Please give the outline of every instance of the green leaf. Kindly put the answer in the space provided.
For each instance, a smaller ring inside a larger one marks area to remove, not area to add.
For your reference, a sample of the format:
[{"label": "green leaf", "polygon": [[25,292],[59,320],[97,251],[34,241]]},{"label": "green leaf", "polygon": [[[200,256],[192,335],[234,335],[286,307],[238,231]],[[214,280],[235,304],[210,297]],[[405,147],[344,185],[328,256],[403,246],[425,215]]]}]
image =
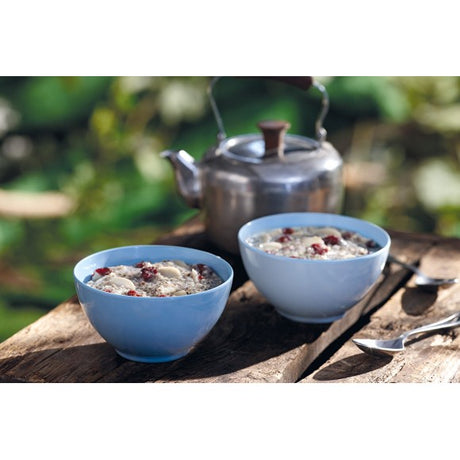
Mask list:
[{"label": "green leaf", "polygon": [[107,90],[112,80],[110,77],[32,77],[24,78],[7,94],[2,95],[10,101],[14,109],[18,111],[21,117],[20,131],[54,130],[67,128],[79,122],[85,121],[97,103],[106,98]]}]

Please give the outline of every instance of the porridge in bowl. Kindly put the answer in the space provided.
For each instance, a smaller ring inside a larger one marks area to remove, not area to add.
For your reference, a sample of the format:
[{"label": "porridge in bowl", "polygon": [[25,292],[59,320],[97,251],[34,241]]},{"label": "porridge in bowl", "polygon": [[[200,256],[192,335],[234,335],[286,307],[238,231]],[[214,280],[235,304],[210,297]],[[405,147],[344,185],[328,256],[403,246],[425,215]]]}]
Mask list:
[{"label": "porridge in bowl", "polygon": [[[190,353],[208,334],[220,318],[226,306],[233,282],[233,270],[230,264],[222,258],[211,253],[193,248],[170,245],[133,245],[107,249],[86,256],[75,265],[73,272],[75,287],[79,302],[91,325],[104,340],[111,345],[120,356],[130,360],[148,363],[174,361]],[[204,288],[210,288],[190,295],[185,295],[179,291],[193,292]],[[107,294],[103,289],[113,289],[117,293]],[[215,275],[208,274],[206,267],[212,268]]]},{"label": "porridge in bowl", "polygon": [[302,213],[282,213],[260,217],[243,225],[240,229],[238,239],[243,264],[248,276],[256,288],[281,315],[291,320],[307,323],[330,323],[342,317],[369,292],[381,275],[387,259],[391,242],[389,234],[382,228],[370,222],[344,215],[308,212]]},{"label": "porridge in bowl", "polygon": [[283,256],[292,258],[330,260],[347,259],[366,255],[376,251],[381,248],[373,240],[365,237],[356,232],[330,227],[308,226],[303,226],[299,227],[290,227],[278,228],[268,231],[259,233],[247,239],[247,243],[269,254]]},{"label": "porridge in bowl", "polygon": [[180,296],[198,293],[216,287],[224,281],[207,265],[199,263],[190,265],[180,260],[165,260],[160,262],[143,261],[133,265],[121,265],[99,268],[95,270],[87,284],[92,287],[109,293],[139,297],[159,297]]}]

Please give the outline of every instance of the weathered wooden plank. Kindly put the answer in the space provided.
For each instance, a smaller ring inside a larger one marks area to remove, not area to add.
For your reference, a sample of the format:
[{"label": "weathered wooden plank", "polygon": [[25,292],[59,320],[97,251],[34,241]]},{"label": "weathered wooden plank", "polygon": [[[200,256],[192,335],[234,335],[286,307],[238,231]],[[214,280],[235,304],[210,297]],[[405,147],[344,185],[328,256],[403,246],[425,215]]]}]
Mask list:
[{"label": "weathered wooden plank", "polygon": [[[327,382],[357,383],[364,382],[460,382],[460,328],[447,331],[416,337],[407,342],[407,350],[391,358],[370,356],[360,351],[351,341],[347,341],[337,352],[318,369],[301,381],[302,383]],[[413,278],[403,287],[380,309],[371,316],[369,323],[351,338],[391,338],[398,335],[404,331],[443,318],[460,309],[460,285],[454,285],[431,293],[415,287]],[[420,268],[428,274],[449,277],[460,276],[460,239],[449,239],[436,242],[421,260]]]},{"label": "weathered wooden plank", "polygon": [[253,286],[251,282],[247,282],[232,294],[224,315],[208,337],[195,351],[185,358],[171,363],[151,364],[133,363],[117,356],[113,349],[102,340],[89,324],[78,303],[74,300],[61,305],[27,329],[8,340],[0,349],[0,373],[2,381],[54,382],[152,382],[156,381],[169,382],[278,382],[295,381],[304,370],[306,365],[330,344],[351,319],[341,320],[330,326],[313,326],[292,322],[278,315]]},{"label": "weathered wooden plank", "polygon": [[[87,321],[77,299],[75,297],[60,305],[34,323],[14,335],[1,344],[0,351],[0,381],[17,381],[36,382],[55,381],[54,375],[59,375],[58,381],[66,381],[66,377],[73,375],[72,367],[80,365],[80,360],[67,359],[69,351],[74,355],[82,345],[88,349],[94,349],[98,347],[107,348],[108,346]],[[85,359],[94,359],[95,354],[88,354]]]},{"label": "weathered wooden plank", "polygon": [[[135,363],[119,357],[111,347],[103,341],[90,325],[75,298],[69,300],[0,345],[0,381],[55,382],[295,382],[313,361],[358,321],[360,317],[384,303],[409,275],[397,267],[390,267],[372,292],[341,319],[331,325],[317,326],[295,323],[280,316],[262,297],[250,282],[246,282],[232,292],[224,314],[209,336],[188,356],[172,363],[150,364]],[[190,245],[204,249],[208,247],[200,223],[191,230],[186,228],[184,233],[177,232],[170,238],[163,238],[160,242],[164,244]],[[432,245],[432,241],[402,240],[394,239],[393,251],[411,261],[420,257]],[[241,261],[235,256],[231,256],[232,263],[241,275]]]}]

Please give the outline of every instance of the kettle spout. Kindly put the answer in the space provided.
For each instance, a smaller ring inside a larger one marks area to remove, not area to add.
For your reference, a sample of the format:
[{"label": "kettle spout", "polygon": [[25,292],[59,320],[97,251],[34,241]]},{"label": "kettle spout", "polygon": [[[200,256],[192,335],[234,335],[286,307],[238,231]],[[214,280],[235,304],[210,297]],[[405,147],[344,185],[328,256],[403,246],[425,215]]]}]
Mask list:
[{"label": "kettle spout", "polygon": [[200,208],[202,195],[201,184],[199,174],[199,169],[196,164],[194,158],[184,150],[175,151],[171,150],[168,150],[161,152],[160,156],[169,160],[173,167],[176,179],[176,183],[179,193],[190,207],[196,208]]}]

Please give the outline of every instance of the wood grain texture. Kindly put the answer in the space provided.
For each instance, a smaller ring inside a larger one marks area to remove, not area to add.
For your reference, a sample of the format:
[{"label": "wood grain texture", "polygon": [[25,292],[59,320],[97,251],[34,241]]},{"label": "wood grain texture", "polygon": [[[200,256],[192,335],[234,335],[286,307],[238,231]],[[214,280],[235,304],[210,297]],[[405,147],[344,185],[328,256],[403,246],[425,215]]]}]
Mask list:
[{"label": "wood grain texture", "polygon": [[[416,336],[407,341],[405,351],[393,357],[374,357],[361,352],[351,341],[347,341],[333,356],[318,369],[300,382],[305,383],[341,382],[346,383],[393,383],[400,382],[423,383],[434,382],[439,383],[460,382],[460,327],[452,330]],[[384,306],[370,316],[370,322],[351,338],[393,338],[405,331],[446,317],[460,309],[460,284],[430,292],[415,287],[412,277]],[[439,241],[424,254],[419,267],[428,274],[435,276],[460,276],[460,241],[451,239],[447,241]]]},{"label": "wood grain texture", "polygon": [[[370,293],[341,319],[329,325],[310,325],[293,322],[280,316],[248,280],[238,256],[223,253],[208,244],[200,219],[195,220],[162,238],[157,243],[195,247],[217,253],[229,261],[237,274],[233,289],[224,313],[212,331],[188,356],[170,363],[146,364],[129,361],[117,355],[112,347],[103,340],[91,326],[75,297],[60,305],[34,323],[0,344],[0,382],[216,382],[297,382],[325,382],[335,373],[334,381],[352,381],[362,376],[362,381],[387,381],[398,378],[402,381],[419,378],[429,381],[456,381],[458,364],[454,357],[454,351],[458,351],[458,339],[451,334],[443,336],[451,344],[438,347],[443,358],[432,373],[426,368],[421,377],[413,376],[407,363],[398,367],[402,357],[393,361],[394,367],[372,363],[348,343],[346,337],[351,331],[364,325],[359,334],[368,334],[372,331],[394,331],[406,326],[408,317],[414,321],[431,319],[442,311],[447,312],[457,308],[458,292],[452,289],[437,293],[435,300],[411,286],[411,274],[397,266],[387,266],[378,282]],[[450,275],[451,266],[446,259],[452,256],[452,244],[460,244],[457,240],[443,240],[433,237],[393,234],[392,253],[409,262],[421,260],[423,269],[433,269],[437,276],[441,270]],[[357,361],[357,366],[372,366],[379,375],[366,372],[345,376],[350,367],[350,356]],[[332,355],[332,359],[305,377],[305,373],[319,358],[326,359]],[[339,346],[344,344],[336,354],[331,348]],[[452,349],[452,358],[447,360],[448,350]],[[425,351],[419,356],[422,364]],[[372,322],[365,325],[368,315]]]}]

